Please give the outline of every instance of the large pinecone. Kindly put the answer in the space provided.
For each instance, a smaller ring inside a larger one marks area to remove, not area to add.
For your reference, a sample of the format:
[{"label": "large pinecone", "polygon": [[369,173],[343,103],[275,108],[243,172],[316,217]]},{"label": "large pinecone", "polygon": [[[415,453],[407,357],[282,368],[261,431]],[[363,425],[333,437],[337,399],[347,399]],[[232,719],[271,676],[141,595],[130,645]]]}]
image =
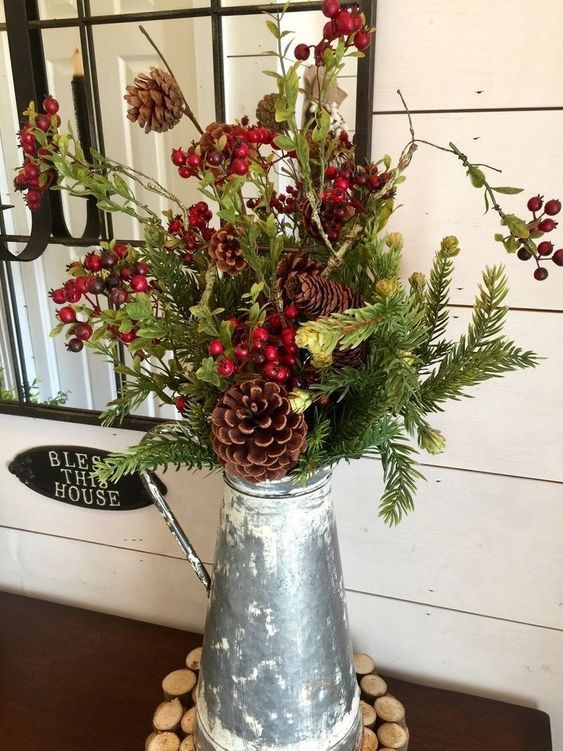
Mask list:
[{"label": "large pinecone", "polygon": [[285,132],[288,126],[286,122],[277,122],[275,118],[276,108],[276,103],[278,98],[278,94],[272,93],[264,96],[259,102],[256,109],[256,117],[259,125],[277,133]]},{"label": "large pinecone", "polygon": [[285,303],[291,302],[285,291],[285,286],[289,277],[293,273],[304,273],[312,275],[320,275],[323,270],[323,266],[317,261],[304,253],[296,251],[285,254],[278,266],[276,272],[277,284]]},{"label": "large pinecone", "polygon": [[363,301],[361,294],[352,289],[320,275],[303,272],[291,272],[287,278],[284,289],[289,300],[297,305],[301,314],[309,319],[316,319],[323,316],[328,316],[334,313],[343,313],[346,309],[362,307]]},{"label": "large pinecone", "polygon": [[137,122],[148,134],[151,130],[159,133],[168,131],[177,125],[183,115],[183,95],[175,79],[167,72],[155,67],[151,67],[149,75],[142,73],[135,78],[134,84],[126,87],[127,94],[123,97],[129,105],[127,116],[132,122]]},{"label": "large pinecone", "polygon": [[208,248],[209,254],[216,262],[217,268],[221,271],[231,275],[235,275],[241,272],[247,266],[237,235],[236,229],[232,224],[228,223],[214,233],[211,238]]},{"label": "large pinecone", "polygon": [[253,483],[282,479],[293,467],[306,446],[307,425],[302,414],[293,413],[284,388],[276,383],[257,378],[235,384],[222,396],[212,413],[211,441],[213,449],[227,473]]}]

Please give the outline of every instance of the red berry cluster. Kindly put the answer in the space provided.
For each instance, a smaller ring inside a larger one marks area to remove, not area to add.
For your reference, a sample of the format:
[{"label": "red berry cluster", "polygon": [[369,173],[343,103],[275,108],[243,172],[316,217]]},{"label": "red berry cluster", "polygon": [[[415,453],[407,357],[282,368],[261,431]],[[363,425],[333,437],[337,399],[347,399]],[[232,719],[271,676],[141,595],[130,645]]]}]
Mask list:
[{"label": "red berry cluster", "polygon": [[[27,122],[18,133],[21,148],[24,154],[24,163],[16,175],[14,182],[15,189],[23,192],[27,191],[25,198],[27,205],[31,211],[39,210],[44,194],[56,178],[56,171],[41,159],[57,147],[52,142],[53,137],[57,134],[57,129],[60,124],[60,118],[58,114],[59,104],[53,97],[47,96],[43,102],[43,113],[29,113]],[[45,135],[46,144],[42,145],[37,136],[37,131],[42,131]]]},{"label": "red berry cluster", "polygon": [[200,178],[206,170],[213,170],[217,185],[231,175],[244,176],[249,172],[251,162],[256,156],[259,145],[271,145],[276,134],[265,127],[249,126],[247,117],[235,125],[213,123],[208,126],[198,142],[194,142],[186,149],[173,149],[171,158],[174,165],[178,167],[178,172],[181,178],[195,177]]},{"label": "red berry cluster", "polygon": [[309,59],[312,49],[314,54],[315,63],[318,67],[324,65],[324,57],[327,50],[333,50],[332,42],[339,39],[344,39],[347,47],[354,46],[357,50],[362,51],[368,48],[371,42],[372,33],[365,24],[365,18],[358,5],[354,5],[342,8],[338,0],[323,0],[321,9],[324,16],[329,19],[325,24],[323,30],[323,37],[317,45],[309,45],[301,43],[296,46],[294,53],[297,60],[305,61]]},{"label": "red berry cluster", "polygon": [[[114,308],[119,308],[127,302],[136,294],[149,291],[154,284],[148,278],[150,271],[148,263],[134,260],[132,248],[124,244],[115,244],[111,250],[103,250],[88,253],[81,261],[72,262],[67,269],[73,276],[61,287],[50,291],[49,295],[56,304],[70,303],[56,311],[60,323],[70,326],[67,347],[70,351],[77,352],[82,351],[83,343],[92,337],[96,323],[100,321],[101,301],[106,298]],[[134,327],[128,332],[120,332],[116,326],[108,326],[108,333],[126,344],[130,344],[136,337],[136,331]],[[77,312],[72,305],[80,304],[80,313],[86,317],[85,321],[77,321]]]},{"label": "red berry cluster", "polygon": [[201,201],[189,207],[187,226],[181,215],[177,215],[170,219],[168,225],[168,232],[178,241],[170,248],[180,253],[184,265],[190,265],[193,261],[193,255],[195,251],[205,248],[214,231],[209,225],[213,215],[206,202]]},{"label": "red berry cluster", "polygon": [[[544,203],[543,196],[537,195],[530,198],[527,203],[528,210],[532,212],[533,218],[528,225],[532,237],[539,237],[554,230],[559,225],[552,217],[560,213],[562,205],[560,199],[550,199]],[[559,266],[563,266],[563,248],[554,251],[554,243],[544,240],[537,245],[538,256],[534,256],[536,263],[536,268],[534,272],[534,278],[539,281],[545,280],[549,274],[548,269],[539,264],[550,260]],[[524,244],[517,252],[519,260],[528,261],[533,255]]]},{"label": "red berry cluster", "polygon": [[295,343],[296,328],[295,322],[299,313],[295,305],[289,305],[284,310],[283,318],[275,311],[268,314],[262,326],[251,327],[248,323],[235,318],[230,319],[233,327],[232,346],[227,349],[221,340],[217,339],[210,342],[208,349],[211,356],[217,358],[217,372],[224,377],[229,377],[235,374],[253,374],[260,373],[264,378],[283,384],[290,382],[293,386],[300,379],[298,372],[301,366],[298,357],[298,349]]}]

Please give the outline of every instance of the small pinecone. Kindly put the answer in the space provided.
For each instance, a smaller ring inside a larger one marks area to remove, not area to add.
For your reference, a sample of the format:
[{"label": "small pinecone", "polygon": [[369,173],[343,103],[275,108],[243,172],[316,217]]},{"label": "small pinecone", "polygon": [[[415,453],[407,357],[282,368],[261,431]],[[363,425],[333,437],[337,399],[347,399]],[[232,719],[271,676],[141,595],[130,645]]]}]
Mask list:
[{"label": "small pinecone", "polygon": [[323,270],[323,266],[317,261],[305,254],[297,252],[291,252],[284,256],[278,266],[276,272],[278,286],[285,298],[288,298],[285,294],[285,286],[291,273],[303,273],[313,275],[320,275]]},{"label": "small pinecone", "polygon": [[307,426],[303,414],[297,414],[292,411],[285,389],[276,383],[257,378],[235,384],[222,396],[212,413],[211,440],[213,449],[227,473],[253,483],[282,479],[293,467],[306,446]]},{"label": "small pinecone", "polygon": [[276,103],[278,98],[278,94],[272,93],[264,96],[258,103],[256,111],[256,117],[259,125],[277,133],[285,132],[287,129],[287,122],[276,122],[275,116],[276,108]]},{"label": "small pinecone", "polygon": [[208,248],[209,254],[215,261],[219,270],[230,275],[236,275],[246,268],[247,264],[244,258],[235,227],[230,223],[225,225],[214,233],[210,240]]},{"label": "small pinecone", "polygon": [[316,319],[323,316],[328,316],[334,313],[342,313],[348,309],[362,307],[363,301],[360,293],[320,275],[300,272],[291,272],[288,277],[284,289],[289,300],[297,305],[301,314],[310,319]]},{"label": "small pinecone", "polygon": [[155,67],[151,67],[149,75],[142,73],[135,78],[134,84],[126,87],[127,94],[123,97],[129,105],[127,118],[133,122],[137,122],[147,133],[151,131],[160,132],[165,132],[176,126],[181,119],[183,112],[183,96],[180,88],[174,77],[167,72]]},{"label": "small pinecone", "polygon": [[367,350],[365,343],[364,343],[352,349],[336,349],[333,353],[332,368],[339,369],[344,367],[359,368],[364,364],[366,358]]}]

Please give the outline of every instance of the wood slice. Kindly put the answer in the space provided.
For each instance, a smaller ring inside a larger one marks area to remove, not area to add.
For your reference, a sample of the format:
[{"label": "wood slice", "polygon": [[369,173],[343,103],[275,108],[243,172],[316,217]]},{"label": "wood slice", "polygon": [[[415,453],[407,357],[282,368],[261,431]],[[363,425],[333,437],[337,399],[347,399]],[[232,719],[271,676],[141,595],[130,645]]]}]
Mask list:
[{"label": "wood slice", "polygon": [[405,709],[402,703],[393,696],[389,694],[388,695],[377,698],[374,705],[378,718],[385,722],[397,723],[399,724],[404,723],[405,717]]},{"label": "wood slice", "polygon": [[195,728],[196,713],[196,709],[197,708],[193,707],[185,711],[181,719],[181,728],[183,732],[187,735],[193,735]]},{"label": "wood slice", "polygon": [[195,751],[195,744],[193,736],[187,736],[181,743],[179,751]]},{"label": "wood slice", "polygon": [[187,656],[186,660],[186,664],[187,668],[193,671],[199,671],[201,665],[202,647],[199,647],[192,650]]},{"label": "wood slice", "polygon": [[377,716],[376,712],[373,706],[361,700],[360,705],[360,710],[362,718],[363,726],[371,729],[375,727]]},{"label": "wood slice", "polygon": [[150,743],[158,734],[157,732],[153,731],[147,738],[145,742],[145,751],[147,751],[148,748]]},{"label": "wood slice", "polygon": [[162,702],[157,708],[153,716],[153,726],[156,731],[176,731],[179,727],[180,722],[184,710],[179,699],[176,698],[172,700]]},{"label": "wood slice", "polygon": [[364,728],[363,733],[362,743],[360,751],[376,751],[378,748],[378,739],[375,733],[371,730],[367,728]]},{"label": "wood slice", "polygon": [[195,673],[188,669],[182,669],[171,672],[167,675],[162,682],[162,686],[165,698],[168,700],[179,698],[182,703],[187,702],[189,706],[191,697],[190,695],[197,682],[197,678]]},{"label": "wood slice", "polygon": [[369,655],[362,653],[357,653],[353,655],[354,666],[357,676],[363,676],[371,673],[375,671],[375,664],[373,660]]},{"label": "wood slice", "polygon": [[155,733],[147,739],[146,751],[179,751],[180,747],[180,739],[175,733],[169,732],[165,732],[163,733]]},{"label": "wood slice", "polygon": [[195,706],[197,703],[197,684],[192,691],[191,696],[192,701]]},{"label": "wood slice", "polygon": [[408,742],[408,731],[396,723],[384,723],[377,731],[377,735],[379,740],[383,746],[392,749],[404,749]]},{"label": "wood slice", "polygon": [[373,703],[378,698],[384,696],[387,692],[387,685],[383,678],[375,674],[369,674],[363,676],[360,681],[360,686],[362,694],[362,698],[369,703]]}]

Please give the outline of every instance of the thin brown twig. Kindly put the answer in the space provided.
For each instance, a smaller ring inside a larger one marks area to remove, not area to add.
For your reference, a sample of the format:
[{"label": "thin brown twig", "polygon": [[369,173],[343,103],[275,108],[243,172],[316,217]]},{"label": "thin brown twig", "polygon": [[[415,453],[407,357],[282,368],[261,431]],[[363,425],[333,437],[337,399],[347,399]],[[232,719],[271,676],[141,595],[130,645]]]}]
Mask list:
[{"label": "thin brown twig", "polygon": [[[176,76],[162,53],[145,28],[140,24],[139,28],[142,33],[147,39],[158,55],[172,77],[177,81]],[[182,92],[182,97],[184,104],[183,112],[190,120],[197,129],[199,133],[203,133],[203,130]]]}]

